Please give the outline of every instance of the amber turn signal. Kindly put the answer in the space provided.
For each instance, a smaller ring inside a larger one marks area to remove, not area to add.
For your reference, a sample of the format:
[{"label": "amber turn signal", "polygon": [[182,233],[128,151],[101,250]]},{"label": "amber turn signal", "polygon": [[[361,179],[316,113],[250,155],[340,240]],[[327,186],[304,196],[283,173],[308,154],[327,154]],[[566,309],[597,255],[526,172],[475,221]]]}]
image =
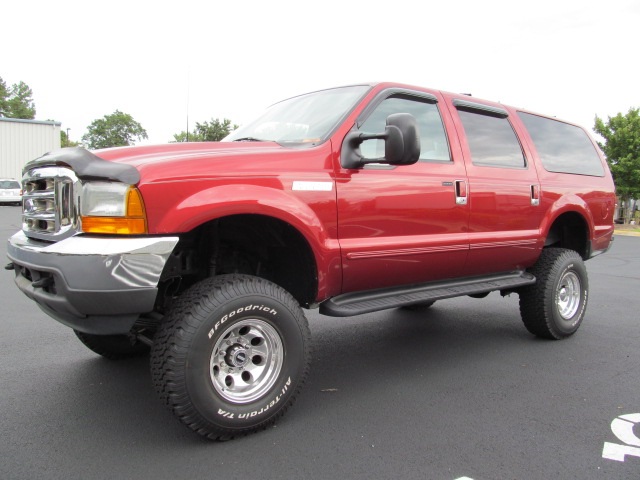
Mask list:
[{"label": "amber turn signal", "polygon": [[146,214],[141,194],[135,187],[130,187],[126,195],[126,212],[124,217],[98,216],[81,216],[82,230],[86,233],[115,234],[125,235],[146,234],[147,230]]}]

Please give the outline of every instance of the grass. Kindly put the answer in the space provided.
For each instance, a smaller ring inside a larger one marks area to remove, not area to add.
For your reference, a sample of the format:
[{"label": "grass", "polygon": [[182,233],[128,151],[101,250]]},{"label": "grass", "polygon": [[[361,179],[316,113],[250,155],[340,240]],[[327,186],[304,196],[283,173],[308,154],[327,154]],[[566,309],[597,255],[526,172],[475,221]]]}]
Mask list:
[{"label": "grass", "polygon": [[627,232],[640,233],[640,225],[615,225],[615,230],[618,231]]}]

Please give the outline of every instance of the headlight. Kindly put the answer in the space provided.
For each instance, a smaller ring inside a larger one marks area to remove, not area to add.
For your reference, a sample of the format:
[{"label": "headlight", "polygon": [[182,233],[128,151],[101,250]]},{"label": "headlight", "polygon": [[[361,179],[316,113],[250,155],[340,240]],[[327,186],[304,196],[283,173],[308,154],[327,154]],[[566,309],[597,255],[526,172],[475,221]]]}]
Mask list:
[{"label": "headlight", "polygon": [[135,186],[112,182],[88,182],[83,185],[81,201],[81,213],[82,231],[89,233],[118,234],[147,234],[146,215],[141,194]]}]

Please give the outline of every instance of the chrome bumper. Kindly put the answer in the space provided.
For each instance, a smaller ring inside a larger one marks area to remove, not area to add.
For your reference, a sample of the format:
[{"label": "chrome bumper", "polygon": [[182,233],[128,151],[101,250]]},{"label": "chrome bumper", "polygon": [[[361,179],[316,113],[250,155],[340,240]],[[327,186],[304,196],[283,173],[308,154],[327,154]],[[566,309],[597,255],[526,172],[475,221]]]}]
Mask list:
[{"label": "chrome bumper", "polygon": [[173,237],[112,238],[76,236],[54,243],[49,243],[27,238],[21,230],[9,239],[7,254],[15,270],[15,281],[19,289],[38,304],[45,312],[60,322],[80,331],[97,334],[114,334],[127,333],[141,314],[152,311],[156,300],[158,283],[164,267],[179,238]]}]

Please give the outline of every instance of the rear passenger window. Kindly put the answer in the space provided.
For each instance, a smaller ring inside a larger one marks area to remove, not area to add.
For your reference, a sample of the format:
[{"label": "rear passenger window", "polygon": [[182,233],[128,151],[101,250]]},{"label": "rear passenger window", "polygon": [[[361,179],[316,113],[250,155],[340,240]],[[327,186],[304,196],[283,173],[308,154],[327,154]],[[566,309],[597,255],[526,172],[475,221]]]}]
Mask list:
[{"label": "rear passenger window", "polygon": [[593,144],[584,130],[576,126],[559,121],[522,112],[517,113],[529,132],[537,152],[545,169],[552,172],[576,174],[595,176],[604,176],[604,170],[599,156]]},{"label": "rear passenger window", "polygon": [[[396,113],[408,113],[414,116],[417,122],[420,136],[421,150],[419,160],[424,161],[450,161],[449,148],[442,120],[438,109],[437,104],[403,96],[394,96],[383,100],[361,126],[360,130],[369,133],[377,133],[384,132],[388,115]],[[367,140],[360,145],[361,152],[367,158],[380,158],[384,156],[384,140]]]},{"label": "rear passenger window", "polygon": [[482,166],[515,167],[522,168],[526,166],[525,160],[520,144],[508,119],[474,111],[458,110],[465,132],[473,164]]}]

